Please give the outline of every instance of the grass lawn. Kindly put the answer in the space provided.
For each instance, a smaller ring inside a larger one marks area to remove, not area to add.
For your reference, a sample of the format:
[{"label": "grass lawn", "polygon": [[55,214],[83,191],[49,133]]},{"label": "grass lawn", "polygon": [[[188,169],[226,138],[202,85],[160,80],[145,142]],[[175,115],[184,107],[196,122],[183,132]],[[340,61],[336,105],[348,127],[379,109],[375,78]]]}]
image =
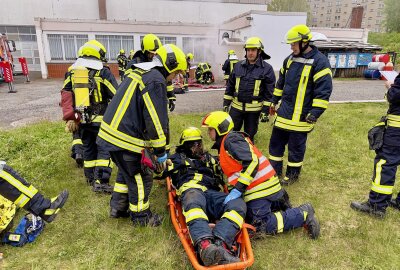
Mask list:
[{"label": "grass lawn", "polygon": [[[367,131],[386,111],[387,105],[383,103],[368,104],[332,104],[318,122],[314,131],[309,135],[307,151],[301,180],[287,189],[295,206],[308,201],[313,204],[321,224],[321,237],[316,241],[310,240],[301,229],[273,237],[269,236],[252,241],[256,261],[251,269],[399,269],[400,239],[400,212],[389,208],[386,220],[379,220],[353,211],[349,206],[351,200],[363,200],[367,198],[373,166],[374,152],[368,150]],[[192,269],[170,221],[166,206],[167,198],[164,183],[155,182],[151,198],[152,211],[163,214],[166,218],[162,226],[157,228],[146,228],[133,227],[127,219],[112,219],[108,217],[110,196],[94,194],[86,184],[82,169],[76,168],[74,162],[69,156],[71,136],[64,132],[63,123],[42,123],[0,133],[0,159],[5,160],[46,195],[52,197],[66,187],[70,192],[70,198],[54,223],[47,225],[42,235],[33,243],[20,248],[0,246],[5,258],[0,263],[0,269],[188,269]],[[199,126],[202,114],[171,116],[172,143],[176,145],[181,130],[189,125]],[[256,144],[266,155],[272,126],[261,123],[259,132],[256,138]],[[399,192],[400,187],[398,183],[395,187],[395,193]],[[206,138],[206,145],[211,146],[211,142]],[[25,212],[21,209],[18,218]],[[204,128],[203,135],[207,136]]]}]

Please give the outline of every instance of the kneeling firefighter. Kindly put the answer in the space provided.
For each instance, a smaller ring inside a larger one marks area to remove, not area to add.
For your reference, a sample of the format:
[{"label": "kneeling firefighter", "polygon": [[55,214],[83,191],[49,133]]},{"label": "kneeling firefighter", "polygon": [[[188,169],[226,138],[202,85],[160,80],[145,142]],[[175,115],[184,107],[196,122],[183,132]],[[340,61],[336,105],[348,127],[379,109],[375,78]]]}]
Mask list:
[{"label": "kneeling firefighter", "polygon": [[113,189],[109,184],[112,169],[110,155],[102,146],[96,146],[96,140],[102,119],[109,102],[116,92],[118,85],[116,80],[108,67],[103,66],[102,62],[106,62],[106,49],[101,43],[95,40],[92,40],[85,43],[79,50],[79,57],[72,66],[70,77],[70,83],[66,84],[62,92],[62,103],[64,115],[64,119],[68,120],[67,125],[70,131],[73,132],[79,128],[83,146],[84,164],[84,171],[88,184],[93,185],[93,192],[100,192],[111,193]]},{"label": "kneeling firefighter", "polygon": [[[153,227],[161,224],[162,218],[150,211],[149,197],[153,182],[152,172],[145,167],[162,172],[165,168],[167,158],[166,149],[166,138],[169,132],[169,127],[166,86],[168,81],[172,80],[176,75],[186,70],[186,61],[184,53],[176,45],[168,44],[159,48],[151,63],[134,64],[135,68],[128,74],[115,96],[110,103],[104,116],[97,141],[98,145],[110,152],[112,158],[119,170],[110,204],[110,216],[114,218],[130,216],[135,225],[144,226],[148,224]],[[153,160],[154,164],[145,162],[141,165],[142,158],[146,160]]]}]

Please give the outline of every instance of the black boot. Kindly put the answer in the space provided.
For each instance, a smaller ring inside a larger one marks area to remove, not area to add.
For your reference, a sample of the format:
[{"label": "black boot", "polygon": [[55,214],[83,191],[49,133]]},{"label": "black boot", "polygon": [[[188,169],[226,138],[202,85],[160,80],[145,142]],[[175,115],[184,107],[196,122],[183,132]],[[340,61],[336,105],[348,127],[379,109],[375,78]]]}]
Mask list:
[{"label": "black boot", "polygon": [[358,211],[362,212],[367,213],[377,218],[384,218],[386,213],[386,210],[384,209],[379,209],[375,206],[371,205],[369,201],[364,202],[360,202],[355,201],[351,202],[350,207],[355,210]]},{"label": "black boot", "polygon": [[241,262],[240,258],[236,257],[228,248],[226,244],[222,240],[218,239],[217,239],[215,243],[215,244],[219,249],[222,256],[221,260],[217,263],[220,265],[228,264],[233,263]]},{"label": "black boot", "polygon": [[112,194],[114,188],[115,187],[108,184],[110,183],[102,183],[98,180],[97,180],[93,183],[93,187],[92,190],[97,193],[101,193]]},{"label": "black boot", "polygon": [[134,226],[140,226],[144,227],[145,226],[156,227],[161,225],[163,221],[163,216],[157,214],[153,214],[150,210],[145,210],[144,212],[132,216],[132,221]]},{"label": "black boot", "polygon": [[303,226],[307,231],[307,232],[311,239],[316,239],[319,237],[320,233],[320,225],[318,221],[315,216],[315,212],[313,207],[310,203],[306,203],[304,204],[299,206],[299,207],[302,211],[307,212],[307,216]]},{"label": "black boot", "polygon": [[400,201],[398,201],[395,199],[391,199],[391,200],[389,204],[390,206],[398,210],[400,210]]},{"label": "black boot", "polygon": [[299,178],[294,176],[289,177],[285,176],[284,178],[280,180],[281,185],[284,186],[288,186],[293,184],[293,183],[297,182]]},{"label": "black boot", "polygon": [[198,245],[197,243],[197,247],[201,261],[203,262],[204,266],[209,266],[216,265],[221,261],[223,257],[219,248],[208,239],[204,239],[206,240],[202,240]]},{"label": "black boot", "polygon": [[114,208],[111,207],[110,210],[110,217],[113,218],[125,218],[129,217],[129,215],[128,211],[124,211],[118,210]]},{"label": "black boot", "polygon": [[53,221],[57,215],[59,211],[64,205],[68,198],[69,193],[67,190],[63,190],[58,196],[51,199],[51,203],[50,207],[44,210],[42,214],[40,214],[40,217],[45,221],[49,223]]}]

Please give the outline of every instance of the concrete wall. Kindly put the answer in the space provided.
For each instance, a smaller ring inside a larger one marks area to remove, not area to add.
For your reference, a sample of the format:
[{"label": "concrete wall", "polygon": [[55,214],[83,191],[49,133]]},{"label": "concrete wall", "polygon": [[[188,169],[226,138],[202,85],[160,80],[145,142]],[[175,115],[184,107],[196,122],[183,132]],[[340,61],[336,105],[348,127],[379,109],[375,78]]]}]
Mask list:
[{"label": "concrete wall", "polygon": [[[152,21],[165,22],[208,23],[219,23],[239,14],[252,9],[261,10],[266,10],[266,4],[249,4],[227,3],[209,2],[162,0],[106,0],[108,20]],[[15,25],[33,25],[35,17],[47,18],[80,19],[99,19],[99,11],[98,0],[1,0],[1,6],[6,8],[7,12],[2,12],[0,19],[0,24]]]},{"label": "concrete wall", "polygon": [[[57,18],[80,19],[98,19],[99,15],[98,8],[98,0],[20,0],[1,0],[0,3],[2,9],[2,13],[0,17],[0,24],[11,25],[34,25],[34,17]],[[7,9],[7,13],[3,11]]]},{"label": "concrete wall", "polygon": [[267,16],[260,14],[252,14],[253,19],[252,22],[251,32],[246,35],[259,36],[262,40],[265,48],[265,52],[271,56],[271,59],[267,61],[272,65],[275,70],[277,70],[281,68],[283,61],[291,52],[290,45],[283,42],[286,32],[293,26],[299,24],[305,24],[307,17],[306,13],[280,13],[268,12]]}]

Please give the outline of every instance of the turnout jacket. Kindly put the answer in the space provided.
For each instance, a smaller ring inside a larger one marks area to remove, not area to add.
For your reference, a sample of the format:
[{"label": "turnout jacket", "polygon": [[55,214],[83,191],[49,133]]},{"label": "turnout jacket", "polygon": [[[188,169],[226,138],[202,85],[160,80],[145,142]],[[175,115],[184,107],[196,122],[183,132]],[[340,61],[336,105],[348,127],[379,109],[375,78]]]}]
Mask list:
[{"label": "turnout jacket", "polygon": [[236,58],[228,58],[224,63],[222,67],[222,69],[224,72],[224,78],[225,80],[229,79],[229,75],[230,75],[235,65],[239,60]]},{"label": "turnout jacket", "polygon": [[166,139],[169,127],[165,77],[155,68],[148,70],[143,70],[137,67],[124,80],[120,86],[117,93],[111,101],[103,118],[97,140],[97,144],[104,146],[107,151],[112,151],[127,150],[132,152],[139,153],[146,147],[152,147],[156,155],[165,151]]},{"label": "turnout jacket", "polygon": [[125,71],[127,67],[128,62],[128,58],[123,54],[119,54],[117,58],[118,63],[118,67],[119,71],[121,71],[125,72]]},{"label": "turnout jacket", "polygon": [[213,147],[219,151],[220,165],[224,173],[228,178],[228,183],[244,194],[244,199],[246,202],[268,196],[276,193],[281,190],[281,186],[273,168],[266,157],[254,146],[246,134],[242,132],[231,131],[226,135],[222,137],[219,137]]},{"label": "turnout jacket", "polygon": [[389,103],[389,108],[387,112],[387,125],[384,138],[384,143],[388,145],[400,146],[400,75],[398,75],[394,82],[388,90],[386,96],[386,98]]},{"label": "turnout jacket", "polygon": [[296,57],[292,54],[283,61],[283,66],[280,70],[279,77],[274,90],[271,102],[276,105],[281,99],[281,103],[277,112],[277,117],[275,121],[275,127],[286,130],[302,132],[309,132],[313,129],[314,125],[306,122],[305,119],[308,114],[312,114],[318,119],[327,107],[332,90],[332,75],[329,62],[325,55],[321,54],[315,46],[311,46],[312,50],[304,55]]},{"label": "turnout jacket", "polygon": [[206,152],[202,159],[192,159],[188,157],[183,153],[175,153],[168,158],[172,161],[172,165],[168,166],[167,171],[166,169],[161,177],[157,177],[160,178],[171,177],[172,182],[177,190],[179,195],[188,189],[193,188],[201,189],[203,191],[210,189],[218,191],[222,191],[220,185],[224,185],[223,176],[219,164],[218,159]]},{"label": "turnout jacket", "polygon": [[254,65],[250,65],[247,60],[248,59],[242,60],[235,64],[232,72],[229,77],[224,97],[224,104],[232,102],[231,105],[234,108],[244,112],[258,112],[262,110],[264,105],[264,110],[267,111],[270,105],[270,101],[275,83],[275,75],[272,66],[259,57]]},{"label": "turnout jacket", "polygon": [[[106,110],[108,104],[115,94],[118,87],[118,83],[108,67],[105,66],[100,70],[89,69],[89,80],[94,80],[95,83],[92,84],[92,89],[90,89],[90,93],[89,97],[90,101],[90,107],[88,108],[88,112],[91,122],[95,124],[99,125]],[[65,74],[65,78],[63,87],[63,91],[72,92],[72,96],[73,98],[73,92],[74,84],[73,86],[72,76],[74,76],[74,70],[70,67],[68,72]],[[74,115],[74,119],[63,119],[66,120],[77,120]],[[72,98],[72,103],[74,103],[74,99]],[[81,116],[81,120],[84,116]],[[64,104],[63,102],[60,104]]]}]

